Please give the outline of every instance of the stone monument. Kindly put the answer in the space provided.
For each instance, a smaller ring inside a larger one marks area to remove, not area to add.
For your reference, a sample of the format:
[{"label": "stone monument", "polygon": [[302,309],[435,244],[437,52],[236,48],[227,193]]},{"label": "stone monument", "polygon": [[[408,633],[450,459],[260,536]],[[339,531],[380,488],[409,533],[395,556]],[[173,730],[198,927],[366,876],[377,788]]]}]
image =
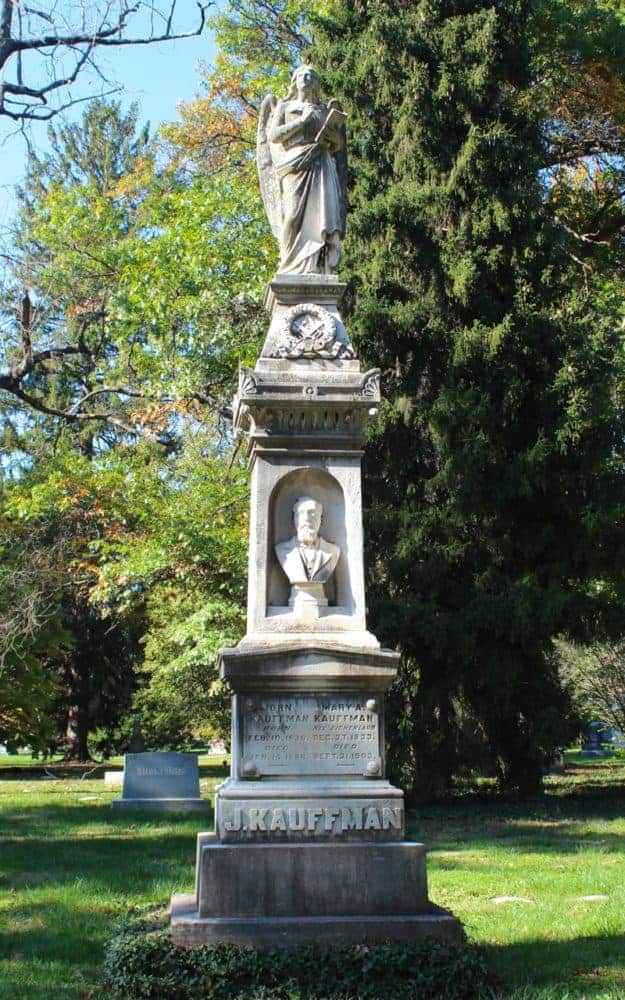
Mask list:
[{"label": "stone monument", "polygon": [[111,802],[113,808],[119,810],[145,810],[185,812],[190,811],[211,812],[211,802],[200,797],[198,755],[194,753],[168,752],[126,753],[124,762],[122,797]]},{"label": "stone monument", "polygon": [[300,66],[293,75],[291,88],[283,102],[267,96],[261,108],[258,143],[259,180],[269,220],[281,247],[280,270],[267,289],[266,304],[271,317],[264,347],[254,369],[242,368],[234,408],[235,430],[247,442],[251,479],[251,505],[247,634],[236,648],[221,650],[220,673],[232,691],[232,775],[216,790],[216,833],[198,835],[195,894],[172,897],[172,939],[183,946],[228,940],[258,946],[292,945],[314,940],[340,943],[439,936],[458,941],[464,936],[458,919],[428,901],[424,845],[404,840],[404,794],[385,778],[384,695],[397,673],[398,654],[381,646],[366,626],[360,465],[365,425],[380,399],[380,371],[362,372],[339,313],[343,286],[335,275],[345,223],[345,116],[333,102],[321,103],[318,78],[310,66]]}]

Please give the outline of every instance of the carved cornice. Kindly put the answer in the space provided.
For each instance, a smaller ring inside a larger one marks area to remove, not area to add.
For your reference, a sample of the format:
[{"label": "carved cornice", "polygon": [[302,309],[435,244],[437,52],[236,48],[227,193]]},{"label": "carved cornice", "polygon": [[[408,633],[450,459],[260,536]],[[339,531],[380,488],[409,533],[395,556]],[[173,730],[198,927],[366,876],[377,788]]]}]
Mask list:
[{"label": "carved cornice", "polygon": [[366,421],[375,413],[380,397],[380,369],[374,369],[364,374],[353,372],[336,373],[313,369],[287,373],[266,371],[258,372],[242,366],[239,375],[239,391],[235,398],[234,421],[237,435],[246,437],[250,443],[270,440],[276,446],[283,441],[285,448],[296,442],[298,447],[361,447]]}]

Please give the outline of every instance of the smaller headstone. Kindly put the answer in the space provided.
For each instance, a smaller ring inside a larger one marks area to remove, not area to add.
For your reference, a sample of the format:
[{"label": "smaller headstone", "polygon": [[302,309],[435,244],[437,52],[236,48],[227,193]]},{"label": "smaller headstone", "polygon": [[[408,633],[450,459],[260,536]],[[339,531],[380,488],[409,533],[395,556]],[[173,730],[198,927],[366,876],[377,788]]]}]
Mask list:
[{"label": "smaller headstone", "polygon": [[133,717],[132,731],[128,749],[129,749],[129,753],[136,754],[145,752],[145,742],[141,730],[141,718],[139,713],[135,713]]},{"label": "smaller headstone", "polygon": [[123,780],[124,772],[121,770],[109,770],[104,772],[104,782],[106,787],[113,788],[121,788],[123,784]]},{"label": "smaller headstone", "polygon": [[563,750],[556,750],[551,760],[549,769],[549,773],[558,774],[563,774],[565,771],[565,760]]},{"label": "smaller headstone", "polygon": [[148,752],[125,755],[122,798],[113,800],[111,806],[120,809],[149,809],[165,811],[206,811],[211,809],[211,801],[200,798],[198,762],[198,755],[194,753],[164,752]]},{"label": "smaller headstone", "polygon": [[593,721],[588,726],[584,734],[582,748],[581,752],[582,756],[593,757],[591,756],[599,757],[608,756],[611,752],[609,746],[612,736],[612,731],[608,724],[602,721]]}]

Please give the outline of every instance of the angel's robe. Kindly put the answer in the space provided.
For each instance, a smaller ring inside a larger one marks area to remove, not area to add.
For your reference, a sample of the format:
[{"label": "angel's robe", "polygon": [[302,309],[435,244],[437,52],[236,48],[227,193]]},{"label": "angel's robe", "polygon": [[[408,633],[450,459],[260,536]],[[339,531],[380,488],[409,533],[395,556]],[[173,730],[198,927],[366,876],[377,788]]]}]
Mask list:
[{"label": "angel's robe", "polygon": [[[283,150],[273,158],[281,189],[282,224],[280,271],[292,273],[318,273],[321,269],[320,252],[329,242],[337,245],[342,226],[340,185],[334,156],[325,146],[314,141],[327,117],[328,109],[320,104],[315,107],[303,130],[280,144]],[[303,109],[310,110],[299,101],[282,101],[276,109],[273,125],[273,134],[281,126],[290,124],[302,115]]]}]

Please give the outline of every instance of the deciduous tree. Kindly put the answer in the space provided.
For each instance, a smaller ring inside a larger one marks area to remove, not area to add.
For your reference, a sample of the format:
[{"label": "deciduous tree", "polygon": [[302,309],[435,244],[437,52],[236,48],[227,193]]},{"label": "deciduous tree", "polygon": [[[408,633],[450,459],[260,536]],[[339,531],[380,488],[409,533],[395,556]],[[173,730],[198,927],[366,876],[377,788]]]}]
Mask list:
[{"label": "deciduous tree", "polygon": [[21,123],[48,120],[72,105],[90,98],[77,95],[73,87],[81,75],[92,69],[106,85],[106,77],[98,61],[98,51],[110,47],[156,43],[201,34],[209,3],[195,3],[197,18],[191,30],[178,30],[183,25],[177,0],[168,0],[162,4],[149,0],[95,0],[91,3],[72,1],[61,6],[35,3],[23,4],[17,0],[0,0],[0,117]]},{"label": "deciduous tree", "polygon": [[625,640],[596,642],[586,646],[560,641],[557,644],[561,674],[581,718],[588,723],[592,721],[602,721],[625,733]]}]

